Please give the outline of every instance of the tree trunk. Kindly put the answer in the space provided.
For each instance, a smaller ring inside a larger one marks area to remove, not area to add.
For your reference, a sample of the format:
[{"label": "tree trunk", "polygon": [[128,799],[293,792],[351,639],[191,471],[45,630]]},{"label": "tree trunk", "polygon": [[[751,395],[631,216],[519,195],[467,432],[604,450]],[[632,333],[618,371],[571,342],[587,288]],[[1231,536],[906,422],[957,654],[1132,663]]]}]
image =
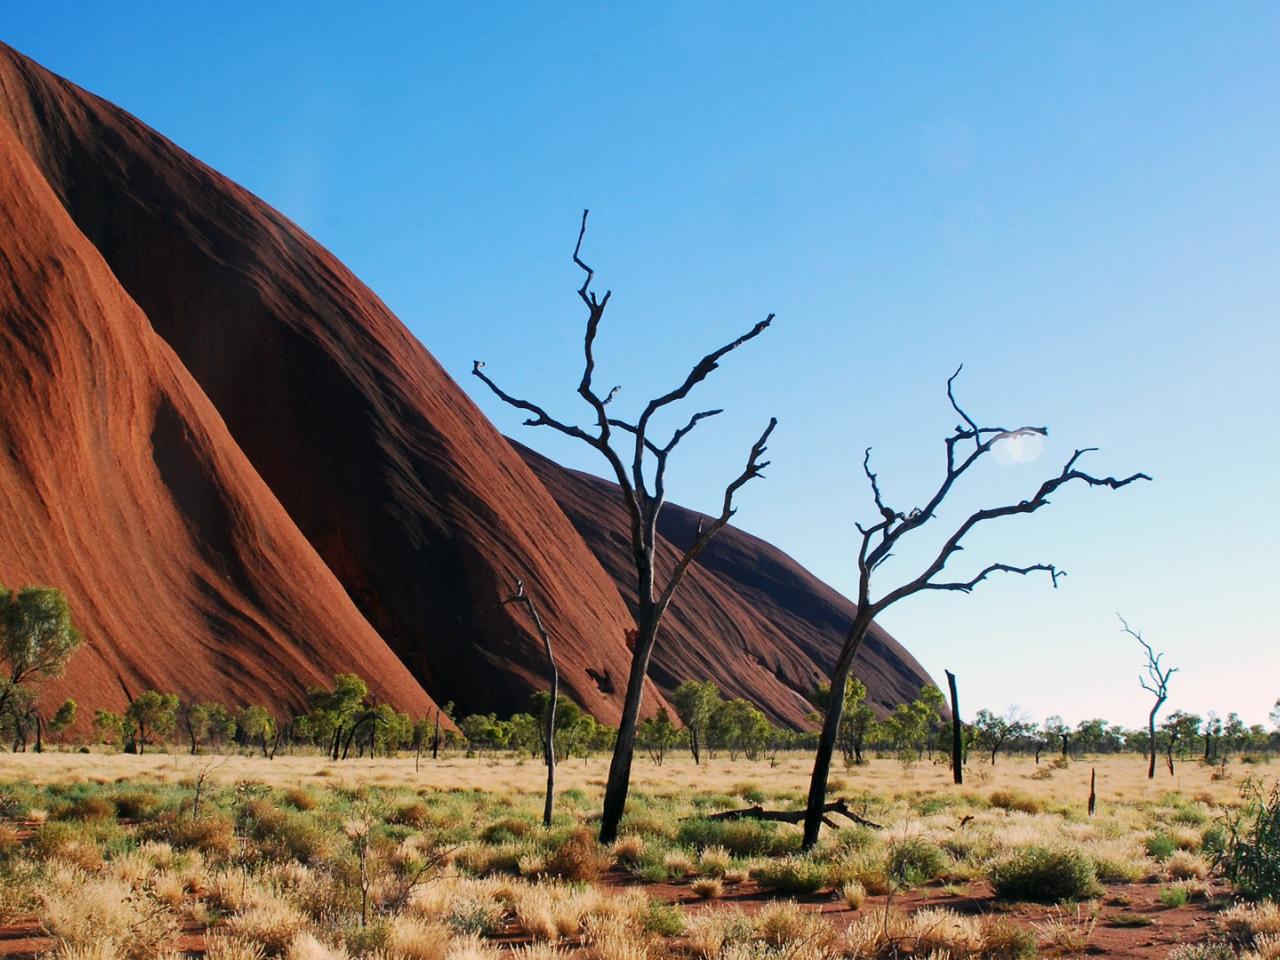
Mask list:
[{"label": "tree trunk", "polygon": [[949,686],[952,714],[952,771],[954,784],[959,785],[963,784],[962,748],[962,726],[958,704],[957,679],[950,670],[945,671]]},{"label": "tree trunk", "polygon": [[441,742],[440,723],[440,712],[438,708],[434,715],[434,732],[432,744],[432,759],[437,761]]},{"label": "tree trunk", "polygon": [[1155,723],[1156,714],[1164,700],[1157,700],[1157,704],[1153,708],[1149,715],[1149,756],[1148,779],[1154,779],[1157,759],[1157,747]]},{"label": "tree trunk", "polygon": [[609,844],[617,839],[618,830],[625,808],[644,684],[658,628],[657,612],[652,601],[643,601],[637,620],[637,631],[624,707],[618,731],[605,790],[599,839],[602,844]]},{"label": "tree trunk", "polygon": [[831,675],[829,705],[820,735],[809,790],[804,825],[803,850],[810,850],[817,844],[821,828],[830,768],[845,704],[845,691],[854,658],[870,624],[869,618],[865,619],[859,613],[851,627],[841,654]]}]

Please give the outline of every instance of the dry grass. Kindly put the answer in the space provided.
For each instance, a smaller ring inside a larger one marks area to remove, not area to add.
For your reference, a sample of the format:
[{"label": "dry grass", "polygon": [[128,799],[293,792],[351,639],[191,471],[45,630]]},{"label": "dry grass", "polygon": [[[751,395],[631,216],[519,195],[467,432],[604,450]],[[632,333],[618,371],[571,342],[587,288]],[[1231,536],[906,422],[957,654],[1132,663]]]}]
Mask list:
[{"label": "dry grass", "polygon": [[[1099,815],[1084,817],[1089,767],[1069,765],[1043,777],[1032,762],[1004,758],[996,769],[975,764],[971,785],[955,788],[945,768],[878,761],[844,774],[841,794],[889,829],[826,831],[818,851],[798,857],[798,826],[707,821],[704,814],[761,796],[768,807],[800,803],[809,770],[805,756],[782,757],[776,765],[719,759],[699,766],[673,756],[660,768],[638,763],[623,838],[606,850],[583,823],[600,803],[603,760],[565,762],[557,823],[549,833],[538,826],[542,768],[513,760],[445,759],[414,773],[412,759],[329,763],[316,757],[233,758],[213,771],[199,819],[191,814],[192,779],[209,758],[51,754],[16,755],[6,760],[5,776],[25,793],[24,834],[0,824],[0,857],[11,864],[0,888],[0,921],[34,911],[57,944],[57,957],[121,960],[168,956],[178,924],[217,924],[209,945],[210,960],[342,960],[496,960],[498,933],[533,939],[516,960],[659,960],[672,954],[671,936],[686,928],[677,952],[703,960],[829,960],[834,956],[1022,959],[1036,948],[1068,956],[1088,949],[1094,913],[1055,912],[1032,933],[1008,920],[968,918],[945,910],[867,910],[837,939],[831,922],[785,899],[748,918],[732,907],[652,908],[642,886],[619,891],[592,885],[613,862],[643,880],[688,879],[694,896],[713,901],[754,872],[782,892],[830,890],[854,911],[869,897],[911,887],[931,877],[949,883],[991,877],[993,866],[1028,848],[1076,851],[1106,881],[1169,881],[1193,898],[1208,896],[1209,860],[1200,851],[1211,817],[1237,802],[1235,784],[1212,780],[1207,768],[1182,764],[1176,782],[1146,781],[1144,767],[1131,756],[1090,761],[1099,770]],[[1280,913],[1273,906],[1227,910],[1222,923],[1250,960],[1280,960]],[[366,931],[358,927],[362,897],[374,921]],[[471,789],[481,771],[485,790]],[[356,835],[342,825],[366,824]]]}]

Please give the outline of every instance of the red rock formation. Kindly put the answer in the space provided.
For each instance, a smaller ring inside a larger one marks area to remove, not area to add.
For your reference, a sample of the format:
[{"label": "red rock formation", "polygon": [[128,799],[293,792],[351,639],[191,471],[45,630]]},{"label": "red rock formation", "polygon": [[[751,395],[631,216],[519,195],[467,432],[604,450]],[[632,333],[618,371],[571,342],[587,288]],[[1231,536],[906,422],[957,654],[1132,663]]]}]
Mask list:
[{"label": "red rock formation", "polygon": [[[813,706],[803,696],[828,674],[856,609],[852,603],[775,547],[730,525],[712,540],[677,591],[655,652],[651,676],[667,694],[683,679],[713,677],[728,695],[750,699],[783,724],[800,727]],[[634,577],[626,545],[628,522],[612,482],[562,467],[513,441],[633,605],[635,601]],[[932,682],[918,662],[893,638],[875,626],[855,660],[855,673],[869,688],[869,701],[883,712],[915,696],[923,684]],[[668,571],[695,535],[701,514],[670,504],[659,517],[659,559]]]},{"label": "red rock formation", "polygon": [[[7,413],[0,436],[0,505],[12,520],[0,529],[0,577],[12,584],[38,579],[67,590],[89,641],[64,685],[90,707],[146,685],[223,698],[294,702],[302,686],[342,669],[361,672],[381,695],[420,711],[428,703],[421,687],[469,712],[519,710],[542,681],[541,646],[518,609],[498,604],[516,575],[525,577],[555,637],[564,690],[605,722],[617,722],[628,661],[625,554],[613,539],[619,519],[594,492],[600,483],[531,458],[539,478],[373,293],[288,219],[133,118],[0,44],[0,129],[5,147],[4,256],[16,265],[4,275],[0,400]],[[829,662],[852,608],[782,554],[739,531],[725,530],[682,588],[657,655],[650,711],[680,679],[709,677],[797,726],[809,708],[800,695]],[[884,706],[914,693],[926,676],[898,644],[878,634],[861,663],[874,698]],[[663,519],[663,534],[682,543],[693,516],[672,506]]]},{"label": "red rock formation", "polygon": [[566,691],[600,718],[617,722],[621,694],[606,694],[593,677],[617,676],[625,656],[622,637],[631,620],[615,588],[549,495],[469,399],[383,304],[338,261],[280,213],[196,160],[128,114],[0,45],[0,122],[11,126],[85,236],[217,408],[235,441],[376,630],[437,699],[484,711],[519,709],[542,680],[541,647],[519,610],[497,605],[515,575],[524,575],[555,632]]},{"label": "red rock formation", "polygon": [[123,706],[127,697],[150,687],[229,702],[295,706],[306,689],[358,664],[379,698],[421,715],[433,706],[421,687],[370,627],[232,440],[217,412],[71,220],[7,124],[0,122],[0,516],[0,581],[11,586],[42,582],[65,590],[86,640],[46,702],[72,694],[85,709]]}]

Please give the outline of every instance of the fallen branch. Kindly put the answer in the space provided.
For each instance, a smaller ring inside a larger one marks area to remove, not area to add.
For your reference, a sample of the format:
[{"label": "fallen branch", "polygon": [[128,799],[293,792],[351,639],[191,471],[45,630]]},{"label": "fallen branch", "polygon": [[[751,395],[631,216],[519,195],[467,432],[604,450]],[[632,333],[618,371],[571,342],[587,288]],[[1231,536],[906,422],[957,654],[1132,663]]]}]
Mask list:
[{"label": "fallen branch", "polygon": [[[806,810],[784,811],[765,810],[760,804],[747,808],[723,811],[709,816],[705,819],[716,820],[734,820],[747,819],[793,823],[803,822],[806,814]],[[827,826],[836,826],[826,815],[831,813],[840,814],[856,824],[876,830],[884,829],[883,825],[871,821],[853,812],[844,799],[827,803],[822,807],[823,821]]]}]

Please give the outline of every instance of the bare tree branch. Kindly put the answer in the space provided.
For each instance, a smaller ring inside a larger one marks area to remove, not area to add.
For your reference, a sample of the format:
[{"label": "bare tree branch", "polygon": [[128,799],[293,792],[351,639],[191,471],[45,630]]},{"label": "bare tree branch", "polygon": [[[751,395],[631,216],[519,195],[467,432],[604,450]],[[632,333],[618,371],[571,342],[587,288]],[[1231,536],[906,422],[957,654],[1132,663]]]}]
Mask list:
[{"label": "bare tree branch", "polygon": [[1001,563],[995,563],[986,567],[970,580],[962,582],[927,583],[920,589],[971,592],[978,583],[986,579],[988,575],[998,572],[1026,575],[1036,572],[1048,572],[1055,589],[1059,579],[1066,576],[1066,571],[1059,571],[1053,564],[1038,564],[1022,567],[1017,567]]},{"label": "bare tree branch", "polygon": [[763,476],[762,472],[771,462],[759,460],[767,450],[767,441],[777,424],[776,418],[771,418],[769,423],[751,449],[745,468],[727,487],[724,496],[721,514],[706,527],[700,522],[694,540],[677,563],[658,602],[659,609],[665,609],[687,569],[720,529],[724,527],[736,512],[733,503],[734,496],[739,489],[754,478]]}]

